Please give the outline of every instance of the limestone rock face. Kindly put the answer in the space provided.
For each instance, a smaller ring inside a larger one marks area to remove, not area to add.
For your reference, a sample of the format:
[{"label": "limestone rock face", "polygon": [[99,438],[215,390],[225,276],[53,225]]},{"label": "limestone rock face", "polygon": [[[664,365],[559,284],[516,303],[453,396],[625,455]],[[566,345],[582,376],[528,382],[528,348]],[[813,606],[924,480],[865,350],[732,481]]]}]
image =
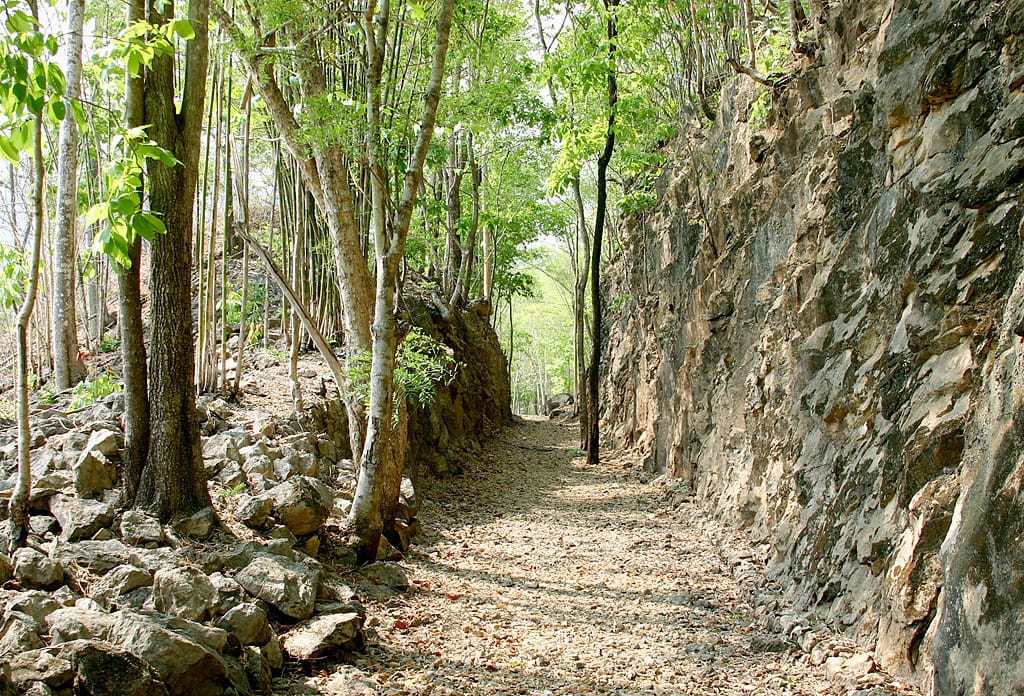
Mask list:
[{"label": "limestone rock face", "polygon": [[660,201],[654,209],[624,220],[621,233],[626,252],[608,262],[603,425],[619,444],[637,449],[648,470],[686,479],[706,508],[746,528],[764,545],[773,571],[789,588],[793,605],[871,645],[881,667],[917,680],[932,694],[1024,692],[1022,657],[1005,647],[1024,643],[1022,464],[1021,395],[1024,391],[1024,256],[1021,249],[1024,181],[1024,5],[962,0],[868,0],[814,5],[809,20],[819,52],[772,92],[767,120],[750,115],[764,88],[742,77],[723,91],[717,124],[705,135],[684,136],[657,183]]}]

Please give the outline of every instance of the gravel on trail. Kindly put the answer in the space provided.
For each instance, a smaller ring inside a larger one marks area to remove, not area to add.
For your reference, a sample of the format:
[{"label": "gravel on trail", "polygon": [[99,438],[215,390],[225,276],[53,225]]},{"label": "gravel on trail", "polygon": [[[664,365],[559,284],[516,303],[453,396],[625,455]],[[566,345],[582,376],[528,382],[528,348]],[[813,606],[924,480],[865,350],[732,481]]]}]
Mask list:
[{"label": "gravel on trail", "polygon": [[510,694],[545,696],[568,694],[668,695],[673,694],[846,694],[848,688],[830,684],[824,669],[770,628],[778,600],[745,536],[710,518],[663,480],[643,481],[635,464],[610,451],[598,468],[589,467],[576,445],[577,426],[528,419],[500,433],[461,476],[421,484],[423,533],[402,563],[412,582],[411,592],[387,600],[367,602],[367,650],[350,664],[330,665],[293,679],[282,693],[483,695]]}]

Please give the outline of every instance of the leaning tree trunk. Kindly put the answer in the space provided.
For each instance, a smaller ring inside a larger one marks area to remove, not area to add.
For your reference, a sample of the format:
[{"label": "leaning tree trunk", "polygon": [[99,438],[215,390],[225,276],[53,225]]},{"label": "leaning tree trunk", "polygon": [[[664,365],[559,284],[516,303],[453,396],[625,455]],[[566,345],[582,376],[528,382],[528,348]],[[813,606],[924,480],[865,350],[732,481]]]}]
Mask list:
[{"label": "leaning tree trunk", "polygon": [[[145,120],[153,125],[148,132],[158,145],[171,151],[181,163],[172,168],[150,159],[148,167],[151,209],[163,218],[167,232],[153,238],[151,265],[151,323],[152,329],[150,367],[151,443],[135,506],[155,512],[164,522],[211,506],[203,466],[197,411],[195,405],[193,321],[191,309],[192,287],[191,281],[193,208],[198,173],[200,134],[202,120],[208,55],[208,0],[189,0],[189,17],[195,36],[188,44],[185,62],[184,89],[179,112],[175,103],[173,55],[157,57],[147,75],[144,100]],[[150,0],[149,21],[160,26],[172,19],[173,4]]]},{"label": "leaning tree trunk", "polygon": [[[42,145],[42,115],[38,115],[34,123],[34,191],[30,265],[26,294],[16,320],[17,358],[16,386],[17,390],[18,462],[16,483],[9,502],[9,530],[7,537],[9,553],[24,542],[28,528],[28,505],[31,486],[30,429],[28,395],[29,361],[29,347],[28,342],[29,326],[37,295],[44,208],[44,182],[45,172]],[[33,4],[33,15],[37,14]]]},{"label": "leaning tree trunk", "polygon": [[[439,19],[431,74],[426,92],[420,132],[412,159],[404,177],[402,196],[390,225],[380,218],[375,219],[375,246],[377,262],[377,275],[367,432],[361,458],[359,477],[348,522],[357,559],[362,562],[375,560],[382,530],[393,521],[383,519],[384,502],[394,493],[385,489],[385,484],[401,480],[401,460],[387,456],[396,449],[391,441],[394,389],[393,378],[397,340],[395,321],[395,300],[398,275],[417,194],[421,185],[426,154],[433,133],[452,21],[454,0],[444,0]],[[371,23],[367,29],[367,44],[381,53],[385,42],[374,43]],[[380,110],[371,115],[370,130],[379,137]],[[376,158],[375,148],[380,148],[380,141],[371,142],[371,158]],[[377,164],[371,160],[371,169]]]},{"label": "leaning tree trunk", "polygon": [[597,195],[595,228],[592,249],[591,271],[592,315],[592,350],[589,370],[587,460],[590,465],[596,466],[599,462],[599,437],[600,404],[599,393],[602,310],[600,290],[600,263],[607,204],[607,171],[614,150],[615,134],[615,120],[617,101],[617,81],[615,69],[615,57],[617,30],[615,12],[618,6],[618,0],[605,0],[605,8],[608,15],[607,21],[609,72],[607,81],[608,119],[605,147],[598,160],[597,173]]},{"label": "leaning tree trunk", "polygon": [[79,99],[82,70],[82,39],[85,4],[84,0],[69,0],[68,35],[65,74],[66,83],[65,100],[67,117],[61,122],[57,189],[57,213],[56,242],[53,254],[54,277],[53,288],[52,334],[55,388],[59,390],[67,389],[85,376],[85,368],[79,356],[75,297],[77,193],[77,171],[79,140],[78,125],[70,106]]}]

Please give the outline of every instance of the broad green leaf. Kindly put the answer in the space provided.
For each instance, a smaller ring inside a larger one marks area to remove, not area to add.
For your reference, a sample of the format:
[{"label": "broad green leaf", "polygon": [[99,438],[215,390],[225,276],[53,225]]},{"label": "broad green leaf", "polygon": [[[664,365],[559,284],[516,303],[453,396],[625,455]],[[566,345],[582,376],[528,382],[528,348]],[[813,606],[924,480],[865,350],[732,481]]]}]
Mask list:
[{"label": "broad green leaf", "polygon": [[26,99],[26,103],[29,110],[32,114],[37,116],[41,115],[45,104],[45,97],[42,95],[29,94]]},{"label": "broad green leaf", "polygon": [[72,114],[77,124],[81,127],[85,126],[87,123],[87,118],[81,102],[76,100],[71,102]]},{"label": "broad green leaf", "polygon": [[105,201],[91,206],[87,212],[85,220],[87,225],[92,225],[107,217],[109,208],[109,206]]},{"label": "broad green leaf", "polygon": [[31,144],[33,131],[31,122],[25,122],[18,126],[12,128],[11,135],[11,141],[18,150],[24,150]]},{"label": "broad green leaf", "polygon": [[20,10],[17,10],[7,16],[6,26],[9,32],[14,33],[22,33],[34,31],[36,24],[32,17]]},{"label": "broad green leaf", "polygon": [[156,234],[162,234],[166,232],[166,228],[162,220],[150,213],[143,212],[133,216],[132,221],[132,228],[142,237],[148,241],[152,242]]},{"label": "broad green leaf", "polygon": [[191,40],[195,38],[196,34],[190,22],[186,19],[181,19],[174,21],[172,26],[174,33],[184,40]]},{"label": "broad green leaf", "polygon": [[51,120],[58,122],[63,120],[66,115],[66,107],[62,100],[51,100],[48,105]]},{"label": "broad green leaf", "polygon": [[8,137],[0,135],[0,156],[12,163],[18,163],[20,159],[20,151],[14,145]]}]

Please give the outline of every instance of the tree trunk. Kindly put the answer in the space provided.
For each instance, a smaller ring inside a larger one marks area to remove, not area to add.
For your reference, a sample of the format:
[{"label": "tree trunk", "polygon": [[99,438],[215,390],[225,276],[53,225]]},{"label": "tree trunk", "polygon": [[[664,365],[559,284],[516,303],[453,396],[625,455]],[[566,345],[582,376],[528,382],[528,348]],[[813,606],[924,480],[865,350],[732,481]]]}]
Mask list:
[{"label": "tree trunk", "polygon": [[[44,201],[44,182],[45,172],[42,145],[42,115],[35,117],[33,158],[34,162],[34,191],[30,265],[28,282],[25,297],[16,319],[17,357],[16,385],[17,391],[18,457],[17,480],[9,502],[9,514],[8,553],[24,542],[28,528],[28,503],[31,486],[30,442],[31,438],[28,397],[29,359],[29,326],[35,303],[38,288],[41,242],[43,231]],[[36,5],[32,2],[33,16],[37,16]]]},{"label": "tree trunk", "polygon": [[75,295],[77,197],[77,169],[79,142],[78,125],[70,106],[79,99],[82,73],[82,51],[84,11],[84,0],[68,0],[68,38],[65,72],[66,88],[64,99],[67,117],[61,121],[57,189],[57,219],[56,240],[53,257],[53,301],[52,334],[55,386],[57,390],[67,389],[85,377],[86,370],[79,356]]},{"label": "tree trunk", "polygon": [[[394,480],[388,473],[389,448],[392,448],[393,376],[397,339],[394,313],[397,278],[416,198],[422,179],[427,149],[433,133],[452,21],[454,0],[444,0],[440,12],[431,73],[426,93],[420,132],[412,159],[404,177],[402,197],[390,225],[382,224],[375,226],[375,246],[377,262],[377,276],[367,433],[362,453],[359,477],[348,522],[357,559],[361,562],[374,561],[383,528],[392,521],[383,519],[383,503],[392,493],[384,490],[385,482]],[[368,45],[373,47],[372,29],[368,29]],[[379,143],[371,143],[371,150],[381,147]],[[370,118],[380,119],[379,111]],[[384,45],[382,37],[378,49]]]},{"label": "tree trunk", "polygon": [[589,429],[588,421],[587,392],[586,351],[585,335],[586,331],[586,318],[585,314],[587,281],[590,266],[591,248],[589,232],[586,227],[584,202],[582,196],[578,173],[572,183],[573,195],[577,220],[577,233],[582,246],[579,256],[581,260],[575,281],[574,292],[574,354],[576,390],[576,411],[580,420],[580,439],[581,447],[586,447]]},{"label": "tree trunk", "polygon": [[592,247],[591,280],[593,330],[591,360],[589,371],[587,461],[589,465],[596,466],[599,462],[599,428],[600,406],[599,391],[602,311],[600,289],[600,264],[602,244],[607,205],[607,170],[613,153],[615,140],[615,121],[617,102],[617,82],[615,60],[617,30],[615,13],[618,7],[618,0],[605,0],[605,8],[608,15],[607,23],[609,70],[607,85],[608,106],[609,110],[605,147],[598,160],[597,173],[597,195],[595,229]]},{"label": "tree trunk", "polygon": [[[181,163],[171,169],[153,159],[148,163],[151,209],[163,217],[167,232],[156,236],[153,243],[151,281],[152,303],[151,315],[152,331],[150,373],[151,443],[135,506],[152,511],[163,521],[189,515],[211,505],[203,465],[195,398],[193,325],[191,307],[191,279],[193,206],[198,174],[199,148],[208,54],[208,0],[190,0],[188,18],[195,33],[187,48],[180,113],[175,104],[173,55],[157,57],[147,75],[144,103],[146,121],[152,124],[149,133],[158,145],[172,151]],[[171,19],[172,5],[151,0],[149,20],[161,26]]]},{"label": "tree trunk", "polygon": [[[148,393],[148,372],[142,315],[141,284],[141,239],[136,238],[129,248],[130,267],[117,269],[119,325],[125,405],[125,449],[122,459],[122,473],[124,481],[122,504],[127,507],[133,505],[140,485],[143,467],[148,455],[150,418]],[[143,125],[143,77],[128,78],[126,89],[126,103],[125,120],[128,129]],[[145,18],[145,0],[131,0],[128,11],[127,27]]]}]

